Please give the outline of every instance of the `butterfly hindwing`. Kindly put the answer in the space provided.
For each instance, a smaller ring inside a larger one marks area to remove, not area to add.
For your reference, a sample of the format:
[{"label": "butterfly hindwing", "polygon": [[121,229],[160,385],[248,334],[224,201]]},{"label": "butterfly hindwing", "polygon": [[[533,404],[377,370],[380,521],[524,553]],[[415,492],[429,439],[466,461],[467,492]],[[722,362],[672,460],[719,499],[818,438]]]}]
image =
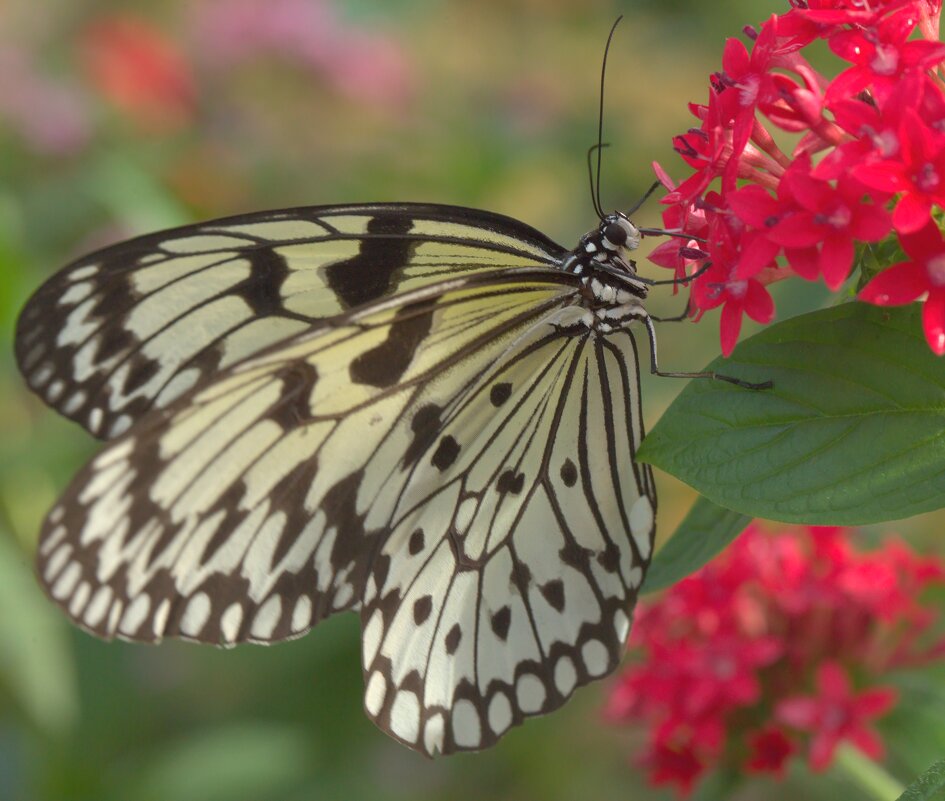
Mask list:
[{"label": "butterfly hindwing", "polygon": [[[236,366],[164,409],[155,409],[126,434],[112,441],[76,478],[44,525],[39,548],[39,573],[53,598],[81,625],[100,636],[156,641],[169,634],[224,644],[246,640],[265,642],[302,633],[328,612],[357,605],[375,539],[393,512],[396,492],[383,495],[389,509],[370,503],[381,488],[406,479],[412,464],[430,447],[432,420],[410,416],[416,400],[436,375],[455,382],[496,360],[520,332],[568,299],[568,285],[520,280],[509,287],[465,286],[410,305],[382,310],[345,325],[332,325],[300,336]],[[420,326],[426,336],[411,339],[404,331]],[[368,529],[365,517],[369,507],[374,512]]]},{"label": "butterfly hindwing", "polygon": [[107,438],[123,433],[153,406],[163,407],[233,364],[310,328],[313,323],[444,281],[523,267],[551,267],[559,262],[563,250],[531,227],[506,217],[469,209],[419,204],[370,204],[353,206],[310,207],[232,217],[140,237],[84,257],[56,274],[32,297],[20,316],[16,340],[17,360],[29,384],[47,403],[97,436]]},{"label": "butterfly hindwing", "polygon": [[[629,629],[632,607],[650,557],[654,529],[655,495],[649,468],[633,463],[633,452],[642,436],[636,381],[636,353],[632,337],[559,336],[555,319],[531,329],[501,360],[445,412],[437,446],[417,470],[401,496],[400,511],[372,566],[362,607],[366,712],[399,740],[428,754],[486,748],[514,725],[560,706],[577,687],[608,673],[616,666]],[[477,417],[492,414],[493,421],[483,426]],[[449,465],[441,443],[451,442]]]}]

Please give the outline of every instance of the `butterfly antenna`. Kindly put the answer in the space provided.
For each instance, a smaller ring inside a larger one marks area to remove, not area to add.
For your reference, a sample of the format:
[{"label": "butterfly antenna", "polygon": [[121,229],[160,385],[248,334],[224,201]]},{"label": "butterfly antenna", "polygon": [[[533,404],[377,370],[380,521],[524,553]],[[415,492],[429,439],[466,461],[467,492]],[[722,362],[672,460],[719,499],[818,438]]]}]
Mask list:
[{"label": "butterfly antenna", "polygon": [[589,148],[587,152],[587,165],[590,184],[590,191],[593,208],[600,220],[604,219],[604,215],[595,189],[594,170],[592,162],[592,157],[595,152],[601,149],[609,146],[609,143],[597,143]]},{"label": "butterfly antenna", "polygon": [[611,28],[607,39],[602,63],[600,87],[599,109],[597,155],[596,178],[596,187],[592,184],[592,200],[599,218],[604,219],[600,197],[600,182],[602,162],[602,151],[604,147],[603,138],[604,95],[607,58],[614,33],[623,16],[623,14],[616,19]]},{"label": "butterfly antenna", "polygon": [[659,181],[655,181],[638,201],[628,210],[624,213],[629,217],[635,213],[649,198],[657,189],[661,185]]}]

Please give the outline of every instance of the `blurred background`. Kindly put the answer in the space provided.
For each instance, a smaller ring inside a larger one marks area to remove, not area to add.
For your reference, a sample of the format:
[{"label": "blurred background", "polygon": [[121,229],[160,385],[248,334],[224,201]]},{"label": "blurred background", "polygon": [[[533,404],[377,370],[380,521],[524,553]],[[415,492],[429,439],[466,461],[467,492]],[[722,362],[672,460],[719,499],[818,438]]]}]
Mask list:
[{"label": "blurred background", "polygon": [[[157,648],[100,642],[72,628],[45,599],[32,576],[32,554],[42,518],[74,471],[96,450],[96,442],[26,393],[12,362],[12,334],[18,309],[45,278],[75,256],[128,236],[201,219],[267,208],[360,201],[428,201],[481,207],[521,218],[569,247],[595,222],[587,187],[585,152],[596,136],[599,70],[608,28],[619,13],[626,15],[610,55],[605,113],[604,208],[629,208],[653,181],[652,160],[681,176],[670,138],[691,126],[686,102],[705,99],[707,76],[719,68],[724,39],[788,6],[786,0],[625,0],[170,0],[133,4],[91,0],[54,4],[7,0],[0,6],[0,623],[0,799],[56,800],[405,799],[659,799],[673,794],[649,789],[630,762],[640,738],[632,729],[607,726],[600,715],[607,683],[586,689],[560,712],[517,729],[488,753],[428,762],[380,734],[362,715],[357,619],[350,615],[328,620],[310,637],[269,649],[248,646],[227,652],[170,642]],[[698,369],[718,353],[716,318],[710,314],[700,326],[664,326],[660,349],[664,369]],[[828,797],[843,785],[828,775],[811,785],[801,775],[782,785],[760,780],[743,788],[740,797]],[[660,475],[661,535],[670,533],[693,500],[689,490]],[[646,412],[651,425],[681,386],[670,380],[645,380]],[[818,287],[793,287],[778,298],[780,316],[788,316],[824,300]],[[667,290],[652,302],[655,312],[677,312],[683,301]],[[919,540],[930,535],[931,518],[896,527]],[[659,206],[653,200],[636,215],[639,224],[659,225]]]}]

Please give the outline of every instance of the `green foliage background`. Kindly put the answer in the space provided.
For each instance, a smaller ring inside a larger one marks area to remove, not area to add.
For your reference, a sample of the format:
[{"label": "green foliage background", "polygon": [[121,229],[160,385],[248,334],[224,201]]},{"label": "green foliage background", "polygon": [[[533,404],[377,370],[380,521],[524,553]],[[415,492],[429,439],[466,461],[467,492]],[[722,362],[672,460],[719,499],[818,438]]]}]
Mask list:
[{"label": "green foliage background", "polygon": [[[718,68],[724,38],[788,5],[772,0],[606,2],[602,0],[358,0],[333,6],[348,25],[381,33],[404,54],[411,74],[411,99],[399,104],[370,103],[340,92],[327,80],[269,56],[215,74],[188,126],[168,131],[148,130],[86,90],[92,137],[80,150],[53,155],[41,152],[3,113],[3,81],[0,92],[0,799],[118,801],[353,798],[382,801],[441,799],[669,798],[648,788],[628,761],[642,735],[603,724],[599,712],[607,683],[585,690],[561,712],[518,729],[488,753],[429,762],[385,738],[362,715],[357,619],[352,615],[329,620],[310,636],[268,650],[249,646],[226,652],[172,642],[155,648],[97,641],[72,628],[43,597],[32,575],[32,555],[40,521],[70,476],[97,448],[89,436],[46,409],[24,390],[11,359],[15,312],[45,277],[85,250],[123,237],[189,221],[262,208],[367,200],[421,200],[483,207],[518,217],[569,244],[595,223],[586,187],[585,151],[595,138],[600,57],[608,27],[619,12],[626,15],[611,54],[606,109],[604,207],[630,207],[651,182],[654,158],[681,176],[669,140],[692,124],[685,103],[704,98],[707,75]],[[76,0],[67,4],[10,0],[0,11],[0,48],[26,53],[35,69],[54,82],[83,87],[76,42],[88,23],[126,7],[104,0]],[[713,316],[699,325],[666,326],[660,357],[669,369],[697,369],[719,352]],[[200,50],[187,40],[188,2],[136,3],[134,12],[156,24],[196,60]],[[830,775],[812,784],[799,774],[786,785],[750,784],[741,797],[791,797],[826,798],[844,787]],[[674,481],[661,477],[661,532],[665,537],[684,515],[694,495]],[[651,425],[681,386],[646,378],[644,388]],[[818,287],[801,287],[777,298],[784,318],[826,298]],[[682,300],[668,292],[652,302],[656,313],[677,311]],[[652,202],[637,216],[642,224],[658,225],[658,206]],[[928,747],[945,744],[936,718]],[[932,524],[921,520],[910,527],[920,533]]]}]

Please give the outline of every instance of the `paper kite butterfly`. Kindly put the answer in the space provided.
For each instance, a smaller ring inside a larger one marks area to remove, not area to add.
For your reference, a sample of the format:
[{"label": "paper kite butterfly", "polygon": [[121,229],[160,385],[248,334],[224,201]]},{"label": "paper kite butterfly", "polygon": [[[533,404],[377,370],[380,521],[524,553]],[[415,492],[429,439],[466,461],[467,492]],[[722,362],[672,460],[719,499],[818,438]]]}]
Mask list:
[{"label": "paper kite butterfly", "polygon": [[16,359],[30,387],[48,404],[106,442],[46,516],[38,547],[38,574],[47,592],[75,623],[96,636],[154,643],[167,636],[226,646],[296,639],[332,613],[352,609],[361,617],[366,711],[378,726],[409,747],[430,755],[489,747],[514,725],[563,705],[576,688],[613,671],[622,653],[635,601],[653,549],[656,498],[651,470],[633,459],[644,434],[639,395],[639,361],[631,327],[641,324],[649,337],[651,370],[657,370],[653,322],[643,305],[650,282],[638,275],[630,255],[642,234],[625,213],[603,214],[596,199],[600,223],[569,251],[520,221],[492,213],[442,205],[386,204],[310,207],[232,217],[139,237],[79,259],[48,280],[30,299],[17,322]]}]

